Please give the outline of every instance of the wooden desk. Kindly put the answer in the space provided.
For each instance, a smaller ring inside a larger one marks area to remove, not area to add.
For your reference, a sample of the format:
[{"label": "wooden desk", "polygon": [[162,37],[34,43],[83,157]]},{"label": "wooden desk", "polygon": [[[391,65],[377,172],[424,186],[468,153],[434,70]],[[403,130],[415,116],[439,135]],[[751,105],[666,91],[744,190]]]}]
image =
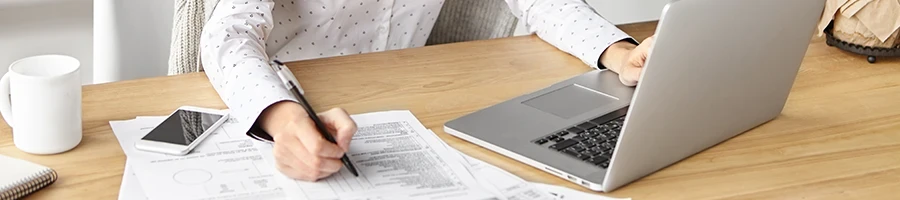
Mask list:
[{"label": "wooden desk", "polygon": [[[826,46],[821,39],[813,39],[798,78],[783,114],[773,121],[607,195],[640,199],[891,199],[900,198],[900,64],[897,59],[881,59],[877,64],[868,64],[862,56],[854,55]],[[590,70],[581,62],[534,37],[509,38],[297,62],[289,64],[320,111],[338,105],[353,113],[358,113],[396,109],[408,109],[449,144],[465,153],[503,168],[528,180],[584,189],[568,182],[445,134],[441,125],[446,121],[502,101],[540,88]],[[50,166],[59,171],[61,177],[58,182],[30,197],[37,199],[115,199],[120,185],[125,158],[107,122],[143,115],[165,115],[182,104],[221,108],[223,104],[202,73],[184,75],[84,86],[84,140],[76,149],[59,155],[41,156],[24,154],[13,146],[8,125],[0,129],[0,153]],[[656,25],[652,24],[623,26],[627,32],[641,39],[651,34]]]}]

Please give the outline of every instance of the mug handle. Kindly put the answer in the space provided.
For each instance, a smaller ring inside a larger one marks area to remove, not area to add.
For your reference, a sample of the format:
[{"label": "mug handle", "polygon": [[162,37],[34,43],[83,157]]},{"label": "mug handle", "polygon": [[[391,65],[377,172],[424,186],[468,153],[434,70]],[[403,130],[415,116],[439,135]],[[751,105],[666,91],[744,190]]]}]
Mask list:
[{"label": "mug handle", "polygon": [[9,126],[11,127],[13,126],[11,109],[10,90],[10,84],[9,77],[10,73],[5,73],[0,80],[0,114]]}]

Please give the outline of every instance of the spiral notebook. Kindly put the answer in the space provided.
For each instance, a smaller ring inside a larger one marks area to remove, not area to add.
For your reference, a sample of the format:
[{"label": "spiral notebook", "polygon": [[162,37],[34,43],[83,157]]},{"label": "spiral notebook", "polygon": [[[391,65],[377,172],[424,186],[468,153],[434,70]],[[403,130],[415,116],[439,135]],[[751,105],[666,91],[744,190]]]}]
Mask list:
[{"label": "spiral notebook", "polygon": [[27,161],[6,156],[0,154],[0,183],[0,200],[18,199],[28,195],[51,184],[57,180],[57,173],[51,168]]}]

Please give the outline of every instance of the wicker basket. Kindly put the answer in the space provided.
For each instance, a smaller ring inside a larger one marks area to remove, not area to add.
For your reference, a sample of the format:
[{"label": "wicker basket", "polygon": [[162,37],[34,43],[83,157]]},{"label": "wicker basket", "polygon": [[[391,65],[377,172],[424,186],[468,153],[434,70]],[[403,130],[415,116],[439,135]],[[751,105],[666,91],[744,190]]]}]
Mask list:
[{"label": "wicker basket", "polygon": [[834,18],[824,31],[826,35],[826,42],[829,46],[833,46],[854,53],[868,56],[868,62],[873,63],[876,61],[876,57],[887,57],[900,56],[900,30],[896,30],[888,39],[883,42],[876,37],[872,32],[868,31],[860,21],[855,18],[851,18],[845,17],[840,14],[836,14]]}]

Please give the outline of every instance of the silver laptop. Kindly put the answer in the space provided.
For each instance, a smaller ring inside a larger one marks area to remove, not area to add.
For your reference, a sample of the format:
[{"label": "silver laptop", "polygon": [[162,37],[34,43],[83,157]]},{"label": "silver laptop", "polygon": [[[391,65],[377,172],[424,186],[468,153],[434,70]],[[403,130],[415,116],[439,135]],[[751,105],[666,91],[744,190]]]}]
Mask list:
[{"label": "silver laptop", "polygon": [[678,0],[670,3],[664,8],[656,33],[656,40],[637,87],[626,87],[620,83],[616,73],[606,70],[595,70],[472,113],[446,123],[445,132],[596,191],[612,191],[773,119],[781,113],[824,6],[826,0]]}]

